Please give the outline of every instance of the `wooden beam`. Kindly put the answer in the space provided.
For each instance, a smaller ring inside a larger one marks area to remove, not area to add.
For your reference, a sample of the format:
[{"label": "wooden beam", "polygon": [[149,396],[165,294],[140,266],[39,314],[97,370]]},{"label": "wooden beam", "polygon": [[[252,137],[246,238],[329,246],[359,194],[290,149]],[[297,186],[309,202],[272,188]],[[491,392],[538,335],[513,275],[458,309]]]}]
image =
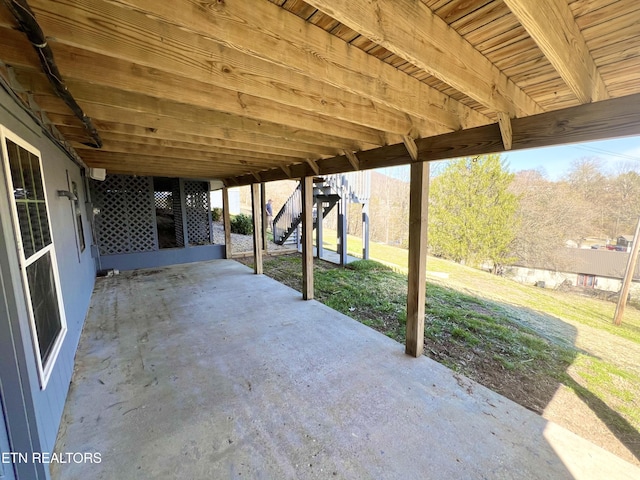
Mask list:
[{"label": "wooden beam", "polygon": [[[432,12],[424,2],[412,0],[353,0],[346,2],[336,2],[332,0],[307,0],[307,2],[365,37],[387,49],[494,111],[505,111],[518,116],[524,116],[542,112],[541,108],[513,82],[443,20]],[[456,52],[452,56],[447,52]]]},{"label": "wooden beam", "polygon": [[[273,129],[282,131],[274,135],[292,140],[310,135],[313,143],[329,142],[324,136],[340,139],[336,144],[344,143],[357,150],[367,145],[380,145],[399,135],[395,135],[290,107],[268,100],[247,95],[240,95],[232,90],[216,91],[211,85],[168,72],[162,73],[161,79],[151,70],[122,60],[93,53],[88,53],[77,48],[61,45],[56,48],[56,60],[61,70],[72,80],[79,82],[85,81],[97,85],[107,86],[117,90],[131,91],[137,95],[153,95],[156,101],[157,108],[162,108],[163,101],[171,101],[175,104],[184,103],[183,108],[190,106],[201,109],[203,115],[218,116],[219,120],[210,124],[230,127],[239,122],[244,123],[247,131],[266,133]],[[36,68],[18,46],[11,44],[13,32],[0,30],[0,49],[3,53],[3,60],[24,69],[31,68],[36,72]],[[93,101],[111,106],[120,104],[118,99],[93,97]]]},{"label": "wooden beam", "polygon": [[409,136],[403,136],[403,142],[408,152],[410,157],[413,162],[417,162],[419,158],[418,153],[418,148],[413,138]]},{"label": "wooden beam", "polygon": [[223,220],[225,243],[225,259],[231,259],[232,257],[231,229],[230,224],[230,207],[228,187],[226,186],[222,190],[223,208]]},{"label": "wooden beam", "polygon": [[359,161],[355,153],[347,150],[344,153],[346,156],[349,162],[353,168],[356,171],[360,169]]},{"label": "wooden beam", "polygon": [[420,118],[434,122],[442,128],[454,130],[489,123],[488,119],[479,113],[359,49],[355,49],[344,41],[270,2],[219,2],[208,5],[208,14],[204,16],[198,5],[189,0],[176,0],[170,3],[153,0],[118,0],[137,10],[178,25],[182,28],[205,36],[220,44],[263,59],[285,68],[332,85],[338,88]]},{"label": "wooden beam", "polygon": [[[234,88],[235,108],[242,108],[242,103],[248,106],[258,98],[278,103],[280,110],[294,112],[298,109],[317,115],[385,132],[400,134],[413,128],[427,132],[435,127],[433,122],[425,119],[411,118],[400,110],[391,108],[377,101],[365,100],[360,96],[322,82],[322,77],[309,77],[268,61],[249,55],[243,50],[233,49],[211,40],[209,36],[182,28],[171,19],[161,25],[153,16],[103,0],[79,0],[70,5],[60,2],[53,9],[49,2],[36,0],[32,6],[57,55],[61,44],[83,48],[96,54],[114,57],[139,66],[153,69],[157,81],[163,83],[165,74],[175,72],[185,79],[183,89],[188,90],[191,81],[204,82],[212,88],[210,96],[217,99],[232,84]],[[65,71],[65,76],[77,77],[73,68]],[[95,21],[96,16],[100,16],[100,23]],[[136,75],[145,75],[142,69]],[[246,100],[238,95],[249,96]],[[115,29],[109,25],[119,25]]]},{"label": "wooden beam", "polygon": [[[231,117],[206,107],[211,100],[205,98],[207,105],[196,106],[151,95],[151,91],[140,93],[123,90],[119,88],[92,83],[88,84],[80,80],[68,79],[67,84],[76,98],[84,104],[91,103],[104,106],[107,102],[111,108],[102,110],[108,116],[102,117],[101,134],[105,131],[110,132],[172,140],[187,141],[211,145],[212,140],[217,140],[216,145],[229,148],[243,148],[243,144],[249,143],[267,147],[277,147],[302,152],[312,153],[313,157],[330,154],[338,154],[344,149],[339,146],[340,141],[336,138],[329,139],[314,132],[292,131],[284,135],[286,131],[282,126],[263,122],[257,125],[247,119]],[[25,89],[36,94],[52,96],[48,82],[44,76],[32,68],[14,67],[16,77]],[[169,117],[186,123],[182,126],[177,122],[166,128],[161,125],[154,125],[153,117]],[[57,105],[51,103],[47,105],[47,112],[68,113],[60,100]],[[338,141],[338,147],[327,146],[327,142]],[[357,145],[356,141],[348,140],[344,145]]]},{"label": "wooden beam", "polygon": [[258,172],[252,171],[251,173],[255,179],[259,182],[262,182],[260,174]]},{"label": "wooden beam", "polygon": [[312,213],[313,207],[313,177],[308,176],[301,179],[302,191],[302,271],[302,291],[304,300],[312,300],[314,296],[313,252],[313,217]]},{"label": "wooden beam", "polygon": [[[640,135],[640,93],[544,113],[524,118],[515,118],[511,120],[513,134],[512,150],[517,150]],[[504,152],[504,147],[499,125],[494,124],[416,140],[420,161],[431,161],[493,153]],[[362,170],[409,164],[411,160],[404,143],[363,151],[358,154]],[[323,175],[350,171],[350,164],[344,155],[318,160],[318,175]],[[262,172],[262,177],[267,181],[283,180],[283,174],[279,168]],[[292,165],[292,175],[301,176],[306,169],[304,165]],[[253,177],[244,175],[238,178],[239,184],[250,184]]]},{"label": "wooden beam", "polygon": [[313,159],[308,158],[306,159],[305,159],[307,163],[316,175],[318,175],[320,172],[319,168],[317,164]]},{"label": "wooden beam", "polygon": [[586,103],[603,100],[609,97],[606,86],[596,66],[579,27],[575,22],[574,15],[566,2],[559,2],[555,0],[505,0],[506,4],[522,25],[533,39],[556,70],[582,103]]},{"label": "wooden beam", "polygon": [[427,227],[428,221],[429,164],[425,162],[413,162],[411,166],[410,196],[408,277],[407,304],[406,337],[406,345],[405,352],[410,356],[418,357],[422,355],[424,346],[424,325],[426,294]]},{"label": "wooden beam", "polygon": [[[261,145],[235,142],[228,140],[187,134],[181,135],[177,132],[163,139],[165,133],[170,133],[163,129],[161,136],[158,136],[159,131],[149,132],[147,137],[144,133],[144,128],[132,126],[132,130],[139,130],[139,134],[121,133],[117,131],[102,131],[101,136],[107,146],[103,145],[102,150],[109,148],[113,151],[117,150],[114,146],[120,145],[135,146],[139,148],[146,147],[153,149],[164,148],[172,148],[199,152],[216,153],[226,153],[275,160],[278,156],[284,161],[293,162],[302,161],[308,153],[301,151],[297,152],[286,148],[268,147]],[[59,129],[68,141],[79,143],[82,139],[82,132],[77,128],[60,125]]]},{"label": "wooden beam", "polygon": [[292,177],[291,170],[288,166],[284,165],[281,165],[280,167],[287,177],[290,178]]},{"label": "wooden beam", "polygon": [[[246,159],[246,165],[267,165],[272,166],[276,163],[281,162],[295,162],[301,159],[289,157],[249,151],[246,152],[234,149],[210,147],[202,147],[201,149],[187,148],[189,149],[173,147],[169,145],[163,145],[155,146],[146,144],[134,143],[123,141],[105,140],[100,152],[110,152],[134,155],[145,155],[162,157],[185,158],[192,160],[206,160],[213,161],[226,158],[241,159]],[[76,143],[73,147],[77,150],[89,150],[92,148],[85,145]]]},{"label": "wooden beam", "polygon": [[498,122],[503,143],[504,149],[506,152],[512,148],[512,133],[511,119],[508,113],[501,112],[497,113],[498,118]]},{"label": "wooden beam", "polygon": [[260,183],[255,183],[251,185],[252,212],[253,222],[253,236],[254,258],[254,270],[255,274],[263,274],[263,269],[262,240],[261,236],[262,224],[261,218],[262,204],[260,193]]}]

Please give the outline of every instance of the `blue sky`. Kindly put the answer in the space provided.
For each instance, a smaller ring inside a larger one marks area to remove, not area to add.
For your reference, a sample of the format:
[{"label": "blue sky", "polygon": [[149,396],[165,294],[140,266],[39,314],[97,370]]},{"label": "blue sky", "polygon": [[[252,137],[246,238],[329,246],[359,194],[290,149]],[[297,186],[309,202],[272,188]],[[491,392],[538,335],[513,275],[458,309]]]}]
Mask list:
[{"label": "blue sky", "polygon": [[[516,151],[503,153],[503,157],[509,165],[510,170],[514,172],[531,169],[541,169],[546,173],[548,180],[559,180],[571,167],[572,162],[584,158],[599,158],[602,162],[603,170],[607,173],[615,173],[618,168],[624,165],[626,167],[633,166],[640,174],[640,136],[634,136],[617,139],[559,146]],[[381,173],[403,180],[408,181],[409,177],[408,166],[379,169]]]},{"label": "blue sky", "polygon": [[605,172],[614,173],[621,165],[634,167],[640,173],[640,136],[618,139],[525,150],[505,153],[503,156],[509,164],[511,171],[515,172],[521,170],[543,168],[546,172],[550,180],[557,180],[569,170],[573,161],[583,158],[597,157],[601,159]]}]

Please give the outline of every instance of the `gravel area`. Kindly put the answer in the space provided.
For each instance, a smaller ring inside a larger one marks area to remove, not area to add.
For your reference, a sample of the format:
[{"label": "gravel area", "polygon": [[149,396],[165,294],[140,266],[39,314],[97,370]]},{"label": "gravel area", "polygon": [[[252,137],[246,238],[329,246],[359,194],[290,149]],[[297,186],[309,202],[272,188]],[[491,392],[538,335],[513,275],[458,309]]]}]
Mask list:
[{"label": "gravel area", "polygon": [[[232,233],[231,236],[232,254],[253,253],[253,235],[244,235]],[[224,229],[222,222],[213,222],[213,228],[214,244],[225,244]],[[295,247],[291,245],[280,246],[269,240],[267,250],[268,252],[281,251],[288,251],[295,250]]]}]

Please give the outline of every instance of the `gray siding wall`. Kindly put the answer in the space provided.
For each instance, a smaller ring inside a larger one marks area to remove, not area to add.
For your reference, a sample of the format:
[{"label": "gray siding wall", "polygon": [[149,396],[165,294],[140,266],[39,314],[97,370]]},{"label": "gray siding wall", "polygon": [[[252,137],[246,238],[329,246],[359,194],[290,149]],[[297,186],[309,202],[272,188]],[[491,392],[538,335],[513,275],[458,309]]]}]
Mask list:
[{"label": "gray siding wall", "polygon": [[[25,394],[29,396],[26,403],[32,402],[36,418],[38,440],[42,451],[52,451],[56,438],[73,370],[74,358],[93,289],[95,277],[95,265],[91,255],[92,236],[85,205],[86,194],[80,168],[43,134],[41,130],[4,90],[0,89],[0,124],[40,150],[51,223],[68,331],[45,390],[41,390],[33,348],[31,333],[24,303],[24,295],[19,275],[17,251],[9,218],[9,195],[7,191],[4,169],[0,169],[0,210],[3,227],[3,235],[0,255],[4,257],[10,279],[4,279],[5,295],[1,302],[5,302],[7,311],[15,312],[8,319],[0,318],[0,322],[8,322],[19,343],[16,349],[20,358]],[[87,247],[82,254],[78,252],[72,202],[66,198],[57,196],[57,190],[69,190],[67,175],[70,181],[76,181],[80,194],[84,234]],[[14,390],[4,384],[4,395],[11,395]]]}]

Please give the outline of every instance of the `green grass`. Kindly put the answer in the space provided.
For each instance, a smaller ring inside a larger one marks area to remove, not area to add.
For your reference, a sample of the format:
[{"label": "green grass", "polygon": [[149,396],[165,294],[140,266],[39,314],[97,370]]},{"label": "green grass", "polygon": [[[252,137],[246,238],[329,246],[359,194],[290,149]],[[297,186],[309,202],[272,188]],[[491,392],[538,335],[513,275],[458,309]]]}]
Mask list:
[{"label": "green grass", "polygon": [[[490,275],[482,271],[430,256],[427,262],[427,274],[429,279],[482,299],[496,301],[506,306],[523,307],[542,312],[572,324],[586,325],[640,344],[640,310],[633,308],[626,308],[622,326],[615,326],[612,321],[615,310],[615,304],[607,301],[585,297],[579,297],[562,292],[517,283],[507,278]],[[391,267],[398,272],[407,272],[408,254],[407,250],[382,244],[370,242],[370,258]],[[354,236],[348,236],[347,246],[349,255],[362,257],[362,240]],[[323,244],[327,248],[335,248],[335,232],[325,229]],[[528,318],[521,318],[525,325]],[[534,329],[536,325],[528,325]]]}]

